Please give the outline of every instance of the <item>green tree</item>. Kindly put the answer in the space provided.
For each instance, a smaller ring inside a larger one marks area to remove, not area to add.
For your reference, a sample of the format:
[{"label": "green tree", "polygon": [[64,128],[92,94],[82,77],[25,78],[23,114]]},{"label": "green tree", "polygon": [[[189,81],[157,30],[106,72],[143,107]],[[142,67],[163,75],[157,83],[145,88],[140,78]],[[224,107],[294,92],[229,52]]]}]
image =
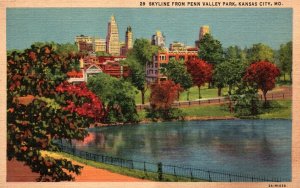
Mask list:
[{"label": "green tree", "polygon": [[225,50],[225,61],[217,65],[214,70],[213,78],[218,88],[218,96],[222,95],[221,94],[221,90],[225,85],[229,85],[229,89],[228,93],[230,96],[233,86],[234,86],[241,81],[241,80],[246,68],[246,57],[244,52],[237,46],[230,46]]},{"label": "green tree", "polygon": [[229,102],[230,107],[229,107],[231,110],[232,106],[230,105],[234,105],[233,106],[234,111],[238,117],[249,116],[254,116],[258,114],[259,112],[259,98],[258,91],[257,87],[253,87],[244,82],[242,82],[238,84],[236,89],[234,90],[234,94],[230,96],[230,104]]},{"label": "green tree", "polygon": [[163,64],[162,67],[162,73],[177,84],[180,84],[181,88],[182,88],[187,91],[187,100],[189,100],[189,87],[190,89],[193,85],[192,77],[191,76],[187,71],[186,67],[183,61],[177,61],[173,59],[171,59],[167,64]]},{"label": "green tree", "polygon": [[136,39],[134,43],[133,48],[129,54],[128,55],[134,57],[138,63],[144,66],[145,66],[147,62],[151,62],[152,60],[153,55],[157,52],[159,48],[157,46],[151,45],[150,41],[148,39],[140,38],[141,39]]},{"label": "green tree", "polygon": [[274,52],[272,48],[264,44],[260,43],[256,44],[253,44],[253,46],[247,50],[247,58],[250,64],[251,63],[261,61],[265,61],[274,62]]},{"label": "green tree", "polygon": [[88,87],[102,100],[103,104],[103,108],[104,114],[103,121],[107,123],[124,122],[124,123],[129,122],[138,122],[138,115],[136,110],[135,99],[136,90],[134,88],[130,83],[125,81],[122,79],[118,79],[114,77],[108,76],[110,75],[100,73],[95,76],[88,79]]},{"label": "green tree", "polygon": [[96,56],[109,56],[111,55],[105,52],[99,51],[100,52],[96,52]]},{"label": "green tree", "polygon": [[198,54],[200,59],[204,60],[209,63],[213,65],[216,65],[222,62],[224,58],[224,54],[221,42],[213,38],[213,36],[209,34],[205,34],[204,37],[201,38],[199,45],[199,50]]},{"label": "green tree", "polygon": [[279,54],[279,68],[280,68],[282,72],[284,77],[284,81],[286,80],[285,75],[287,73],[288,73],[290,77],[290,81],[292,81],[292,43],[291,41],[285,44],[280,45]]},{"label": "green tree", "polygon": [[129,79],[134,86],[141,92],[142,102],[143,105],[145,102],[145,94],[147,90],[146,79],[145,67],[147,62],[151,62],[152,60],[153,55],[158,52],[158,47],[156,46],[151,45],[150,41],[146,39],[140,38],[142,39],[136,39],[134,43],[133,48],[127,54],[127,58],[124,63],[128,65],[131,71],[131,73],[129,77]]}]

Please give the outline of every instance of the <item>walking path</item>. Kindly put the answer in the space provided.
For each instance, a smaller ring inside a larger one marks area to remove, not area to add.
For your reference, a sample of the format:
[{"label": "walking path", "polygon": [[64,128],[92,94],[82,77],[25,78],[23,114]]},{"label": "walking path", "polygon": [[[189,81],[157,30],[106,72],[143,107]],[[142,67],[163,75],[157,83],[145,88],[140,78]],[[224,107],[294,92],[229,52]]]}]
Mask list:
[{"label": "walking path", "polygon": [[[145,180],[122,175],[105,170],[97,168],[73,161],[72,162],[73,164],[77,164],[84,167],[81,171],[81,174],[77,176],[75,174],[75,181],[78,182],[135,182],[148,181],[150,180]],[[23,163],[16,160],[11,160],[13,161],[7,161],[7,182],[35,182],[36,180],[39,176],[39,174],[37,173],[32,172],[30,168]],[[53,157],[57,157],[58,155],[57,156],[53,156]],[[69,160],[71,159],[65,158]]]}]

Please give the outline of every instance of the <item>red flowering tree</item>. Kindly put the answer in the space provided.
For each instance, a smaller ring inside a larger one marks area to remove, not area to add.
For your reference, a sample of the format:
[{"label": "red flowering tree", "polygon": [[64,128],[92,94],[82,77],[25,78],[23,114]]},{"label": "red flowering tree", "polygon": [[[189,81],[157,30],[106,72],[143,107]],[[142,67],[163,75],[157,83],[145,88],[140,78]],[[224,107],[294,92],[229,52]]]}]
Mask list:
[{"label": "red flowering tree", "polygon": [[101,118],[102,112],[102,108],[100,100],[86,88],[85,84],[73,86],[64,81],[66,78],[66,73],[72,69],[71,65],[79,60],[76,56],[62,56],[53,51],[51,46],[37,47],[33,46],[23,52],[13,52],[7,56],[7,142],[7,156],[8,160],[15,159],[23,162],[31,168],[33,172],[41,173],[38,181],[59,181],[74,180],[69,171],[79,175],[81,167],[77,165],[73,165],[72,162],[64,159],[56,159],[42,153],[45,151],[58,151],[59,149],[55,141],[58,139],[70,139],[83,140],[87,133],[86,129],[94,122]]},{"label": "red flowering tree", "polygon": [[271,63],[267,61],[261,61],[252,64],[247,68],[246,73],[243,78],[243,80],[253,85],[256,85],[257,88],[262,90],[264,98],[265,103],[267,102],[267,98],[266,96],[268,91],[273,89],[275,86],[275,79],[280,75],[280,71],[275,64]]},{"label": "red flowering tree", "polygon": [[156,84],[153,84],[151,87],[150,102],[150,104],[153,109],[166,110],[170,109],[172,105],[173,102],[178,98],[178,94],[181,89],[180,85],[179,84],[175,84],[174,82],[170,80],[166,80]]},{"label": "red flowering tree", "polygon": [[187,69],[187,71],[191,74],[193,82],[193,84],[197,86],[198,87],[199,95],[199,99],[201,98],[200,87],[204,85],[206,83],[211,81],[212,77],[212,65],[211,65],[204,61],[200,59],[192,59],[186,63]]}]

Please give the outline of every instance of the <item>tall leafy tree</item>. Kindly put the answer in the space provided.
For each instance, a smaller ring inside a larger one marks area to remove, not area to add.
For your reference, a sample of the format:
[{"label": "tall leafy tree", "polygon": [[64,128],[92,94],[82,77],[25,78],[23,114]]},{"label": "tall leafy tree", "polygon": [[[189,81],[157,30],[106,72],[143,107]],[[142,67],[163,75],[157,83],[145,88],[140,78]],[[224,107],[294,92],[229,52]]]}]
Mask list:
[{"label": "tall leafy tree", "polygon": [[7,154],[8,160],[15,159],[22,161],[32,169],[32,171],[40,173],[39,181],[50,181],[73,180],[72,175],[66,172],[73,172],[79,175],[81,167],[77,165],[73,165],[70,161],[63,159],[55,159],[48,156],[42,155],[42,151],[52,150],[56,151],[59,150],[58,146],[55,140],[60,139],[73,139],[82,140],[87,134],[86,128],[100,118],[102,114],[101,107],[101,101],[92,93],[88,90],[84,84],[73,86],[65,82],[67,72],[71,69],[70,65],[72,61],[79,61],[78,57],[66,57],[56,53],[50,46],[37,47],[33,45],[30,49],[26,49],[23,53],[13,52],[7,56]]},{"label": "tall leafy tree", "polygon": [[206,83],[210,81],[211,81],[212,77],[212,65],[211,65],[200,59],[194,59],[189,61],[188,61],[186,65],[187,67],[187,71],[191,74],[192,78],[193,84],[197,86],[198,88],[199,99],[201,98],[200,87],[204,85]]},{"label": "tall leafy tree", "polygon": [[245,71],[246,67],[246,54],[237,46],[231,46],[224,50],[225,52],[225,58],[224,62],[221,63],[216,66],[214,70],[213,78],[218,88],[218,96],[222,95],[221,94],[221,90],[225,85],[229,85],[229,89],[228,93],[231,94],[232,89],[236,84],[240,82]]},{"label": "tall leafy tree", "polygon": [[256,44],[253,44],[253,46],[247,50],[247,58],[250,64],[251,63],[261,61],[265,61],[274,62],[274,52],[272,48],[267,45],[260,43]]},{"label": "tall leafy tree", "polygon": [[103,104],[103,110],[104,114],[103,117],[103,121],[107,123],[122,122],[138,122],[138,117],[136,109],[135,101],[135,97],[136,91],[132,85],[128,82],[110,76],[106,74],[97,74],[96,76],[89,78],[88,83],[88,87],[102,100]]},{"label": "tall leafy tree", "polygon": [[273,89],[275,86],[275,78],[279,76],[280,75],[280,71],[275,64],[271,63],[267,61],[261,61],[252,64],[247,68],[246,73],[243,78],[243,80],[262,90],[264,98],[265,104],[267,103],[267,98],[266,96],[268,91]]},{"label": "tall leafy tree", "polygon": [[218,96],[222,95],[221,94],[221,89],[226,85],[230,86],[229,87],[228,95],[229,94],[230,96],[233,86],[237,85],[241,80],[246,68],[243,64],[237,61],[227,61],[227,60],[222,63],[218,65],[215,67],[213,76],[215,81],[218,88]]},{"label": "tall leafy tree", "polygon": [[201,39],[199,45],[199,50],[198,54],[200,59],[204,60],[208,63],[214,65],[216,65],[222,62],[224,58],[223,56],[224,54],[221,42],[213,38],[213,36],[209,34],[205,34]]},{"label": "tall leafy tree", "polygon": [[151,45],[150,41],[146,39],[140,38],[142,39],[136,39],[134,43],[133,48],[127,55],[127,59],[124,63],[128,65],[131,71],[129,78],[131,82],[141,93],[142,100],[142,104],[146,103],[145,102],[145,94],[147,90],[146,79],[145,66],[147,62],[151,62],[152,60],[153,55],[158,51],[158,47],[156,46]]},{"label": "tall leafy tree", "polygon": [[284,76],[284,81],[286,80],[285,75],[287,73],[289,74],[291,82],[292,80],[292,43],[291,41],[289,42],[281,45],[279,51],[279,66]]},{"label": "tall leafy tree", "polygon": [[181,84],[180,85],[183,89],[188,91],[187,97],[187,100],[189,100],[189,91],[187,90],[193,86],[192,78],[190,74],[187,71],[187,69],[183,61],[177,61],[173,59],[171,60],[167,64],[163,64],[162,67],[162,73],[166,75],[166,76],[177,84]]}]

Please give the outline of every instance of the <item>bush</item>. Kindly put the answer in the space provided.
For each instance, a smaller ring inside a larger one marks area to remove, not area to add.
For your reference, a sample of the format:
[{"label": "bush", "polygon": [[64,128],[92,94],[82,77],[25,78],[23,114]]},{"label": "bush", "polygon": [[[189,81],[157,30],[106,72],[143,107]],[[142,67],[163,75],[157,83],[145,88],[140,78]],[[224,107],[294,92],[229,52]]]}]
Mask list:
[{"label": "bush", "polygon": [[162,120],[183,120],[185,115],[186,115],[181,109],[175,108],[170,108],[165,110],[159,109],[156,110],[152,108],[147,108],[146,111],[146,117],[151,119],[153,121],[157,121],[161,119]]}]

